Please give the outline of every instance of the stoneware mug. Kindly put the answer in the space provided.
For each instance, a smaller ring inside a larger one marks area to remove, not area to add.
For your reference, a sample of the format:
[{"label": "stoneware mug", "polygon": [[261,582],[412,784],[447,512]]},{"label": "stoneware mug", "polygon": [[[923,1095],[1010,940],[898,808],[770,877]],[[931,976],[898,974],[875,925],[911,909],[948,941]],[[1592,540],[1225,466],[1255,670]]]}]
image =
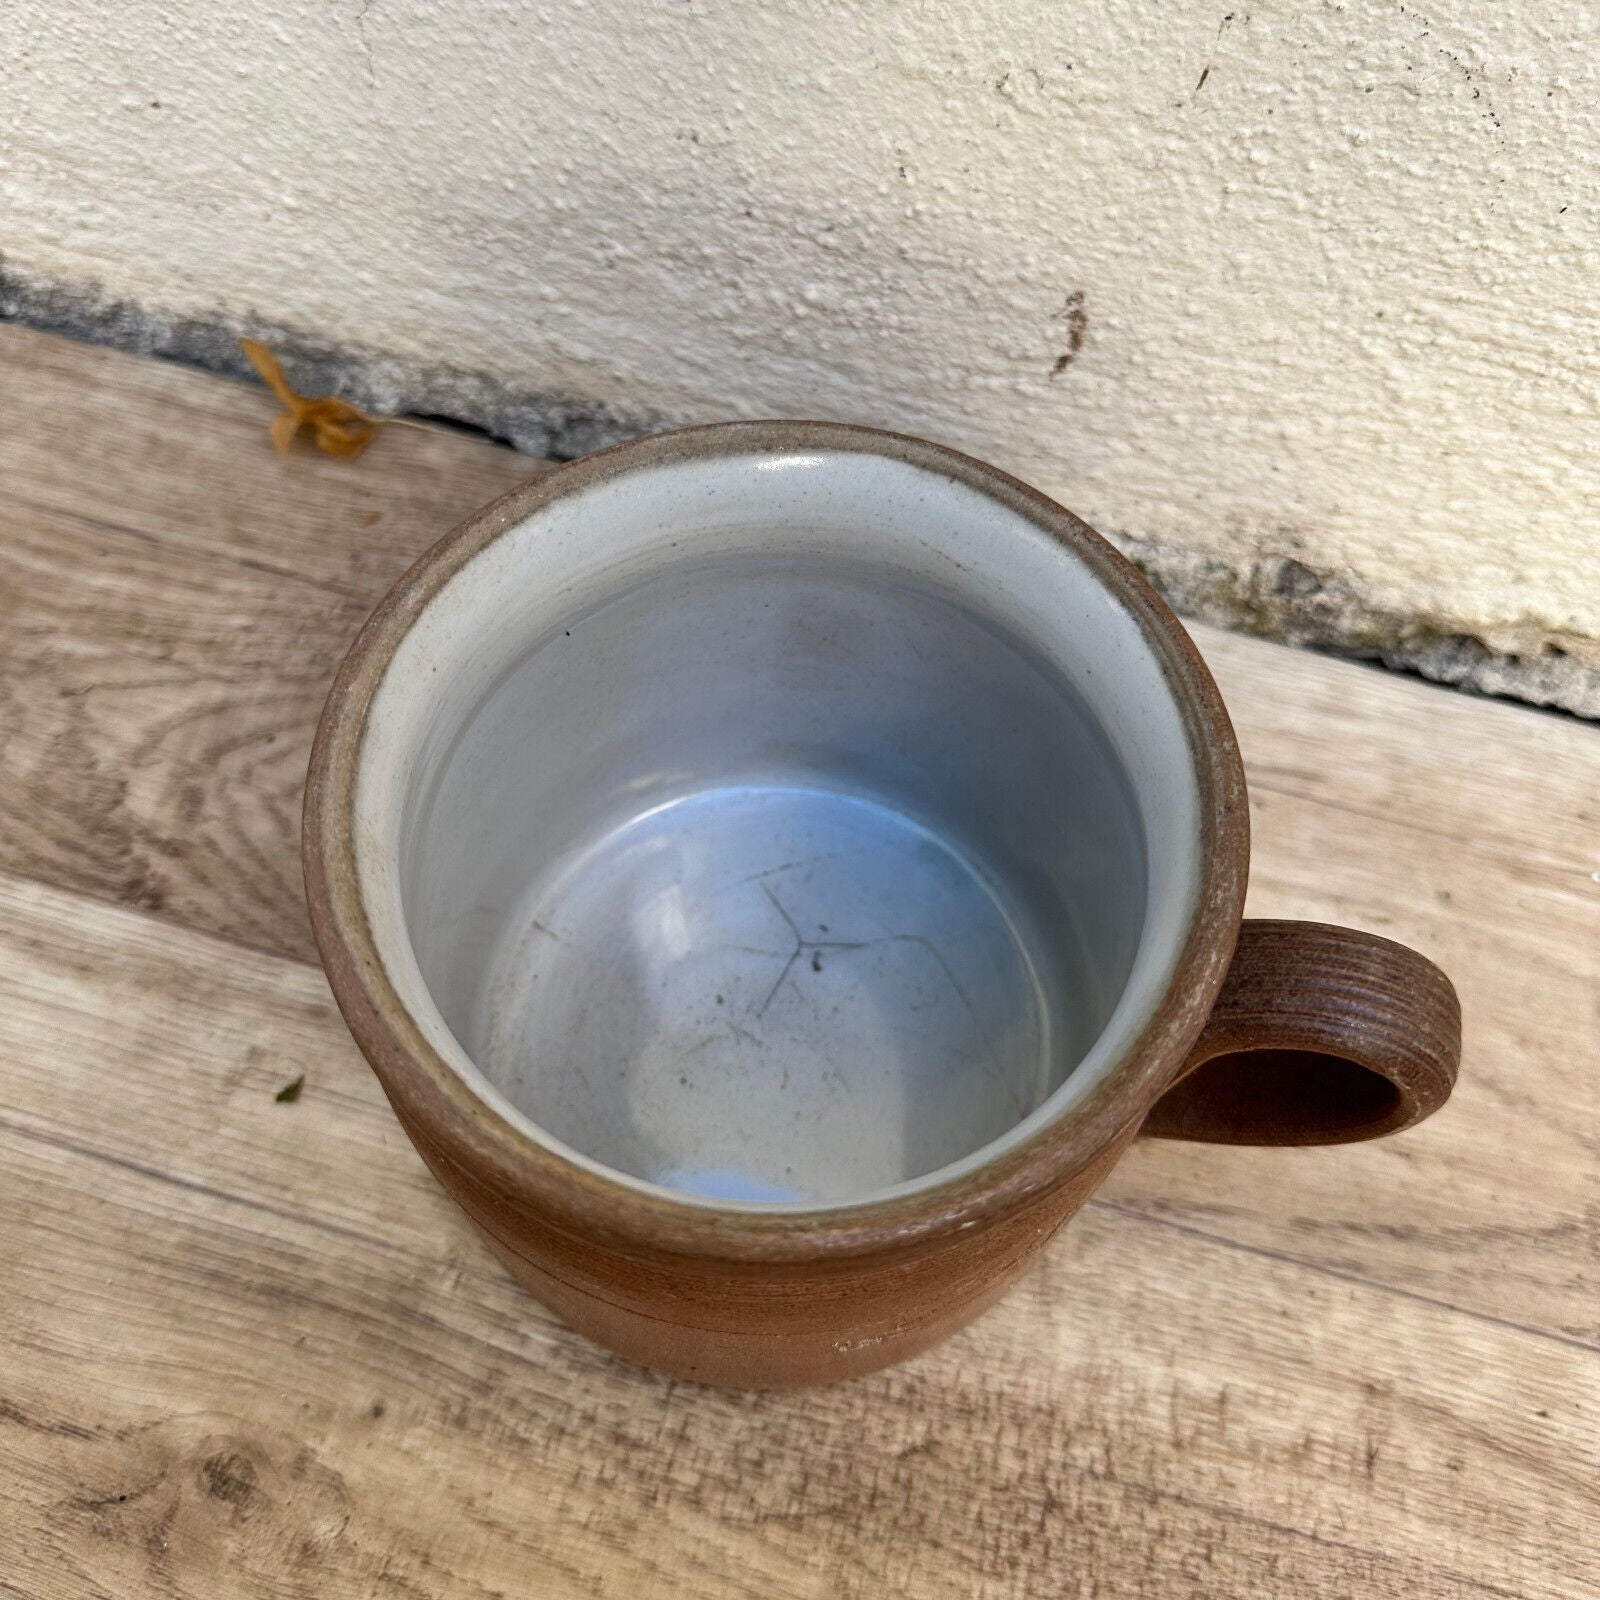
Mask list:
[{"label": "stoneware mug", "polygon": [[838,1380],[919,1352],[992,1304],[1139,1135],[1277,1145],[1363,1140],[1417,1123],[1450,1094],[1460,1050],[1457,998],[1437,967],[1388,940],[1312,923],[1241,921],[1249,854],[1245,784],[1235,737],[1211,677],[1181,626],[1132,566],[1075,516],[993,467],[917,439],[841,425],[782,421],[693,428],[603,450],[513,491],[444,538],[390,592],[345,659],[322,718],[308,780],[303,851],[313,925],[337,1002],[412,1142],[518,1280],[574,1327],[634,1360],[692,1380],[761,1387]]}]

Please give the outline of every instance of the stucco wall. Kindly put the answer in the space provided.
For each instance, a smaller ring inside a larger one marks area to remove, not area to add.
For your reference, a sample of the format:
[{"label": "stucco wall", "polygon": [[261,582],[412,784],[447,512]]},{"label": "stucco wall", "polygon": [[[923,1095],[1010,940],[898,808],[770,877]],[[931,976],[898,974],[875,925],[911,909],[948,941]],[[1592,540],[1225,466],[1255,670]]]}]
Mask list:
[{"label": "stucco wall", "polygon": [[14,0],[0,14],[0,246],[10,313],[221,360],[220,329],[267,328],[291,344],[351,355],[350,390],[488,421],[534,446],[578,447],[626,429],[737,414],[825,415],[914,430],[985,455],[1045,487],[1144,558],[1192,610],[1379,653],[1600,712],[1600,385],[1600,10],[1589,0],[1468,0],[1435,10],[1373,0],[1200,8],[1129,0],[1069,7],[1014,0],[846,5],[823,0],[351,0],[223,6],[120,0],[115,8]]}]

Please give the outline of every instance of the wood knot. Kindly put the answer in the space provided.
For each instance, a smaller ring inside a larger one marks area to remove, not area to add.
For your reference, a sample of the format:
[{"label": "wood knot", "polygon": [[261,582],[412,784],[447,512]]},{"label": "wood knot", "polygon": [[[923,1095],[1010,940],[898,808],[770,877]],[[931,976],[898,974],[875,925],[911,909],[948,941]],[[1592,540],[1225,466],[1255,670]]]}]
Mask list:
[{"label": "wood knot", "polygon": [[343,1479],[296,1436],[218,1414],[192,1414],[162,1419],[78,1444],[62,1470],[81,1490],[52,1508],[52,1534],[83,1554],[85,1588],[106,1594],[190,1593],[342,1593],[353,1584],[360,1557],[349,1536],[350,1501]]},{"label": "wood knot", "polygon": [[207,1493],[216,1499],[237,1507],[244,1507],[255,1497],[257,1476],[255,1468],[248,1458],[236,1451],[224,1450],[207,1457],[202,1463],[201,1474]]}]

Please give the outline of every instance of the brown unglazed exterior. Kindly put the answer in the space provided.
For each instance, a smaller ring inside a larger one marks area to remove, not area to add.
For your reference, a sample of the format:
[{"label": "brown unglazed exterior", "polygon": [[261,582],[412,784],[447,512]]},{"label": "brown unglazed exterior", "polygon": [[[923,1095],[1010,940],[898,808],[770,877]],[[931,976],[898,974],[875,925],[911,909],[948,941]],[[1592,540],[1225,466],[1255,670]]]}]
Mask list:
[{"label": "brown unglazed exterior", "polygon": [[[637,1362],[687,1378],[751,1388],[819,1383],[860,1374],[923,1350],[990,1306],[1094,1190],[1160,1097],[1186,1069],[1228,969],[1240,925],[1248,862],[1247,798],[1236,741],[1216,687],[1186,632],[1137,571],[1086,525],[1044,496],[986,464],[917,439],[831,423],[732,423],[656,436],[602,451],[517,489],[469,519],[419,560],[369,619],[335,678],[313,748],[305,799],[303,858],[313,928],[339,1008],[417,1150],[518,1279],[574,1327]],[[641,465],[712,456],[798,450],[872,451],[969,484],[1045,530],[1092,572],[1139,626],[1179,705],[1201,797],[1198,898],[1171,985],[1131,1047],[1078,1104],[975,1170],[903,1195],[807,1212],[725,1208],[664,1197],[573,1163],[492,1111],[430,1046],[391,986],[368,929],[356,868],[351,819],[355,776],[367,705],[398,642],[442,584],[488,544],[550,501]]]},{"label": "brown unglazed exterior", "polygon": [[778,1388],[828,1383],[909,1358],[929,1348],[992,1306],[1024,1271],[1053,1233],[1077,1211],[1118,1159],[1136,1131],[1130,1128],[1066,1180],[984,1227],[840,1256],[823,1254],[781,1262],[617,1249],[597,1253],[593,1241],[558,1227],[531,1228],[515,1197],[497,1194],[432,1146],[424,1133],[401,1120],[429,1168],[482,1231],[491,1248],[518,1281],[570,1326],[629,1359],[678,1378],[738,1388]]}]

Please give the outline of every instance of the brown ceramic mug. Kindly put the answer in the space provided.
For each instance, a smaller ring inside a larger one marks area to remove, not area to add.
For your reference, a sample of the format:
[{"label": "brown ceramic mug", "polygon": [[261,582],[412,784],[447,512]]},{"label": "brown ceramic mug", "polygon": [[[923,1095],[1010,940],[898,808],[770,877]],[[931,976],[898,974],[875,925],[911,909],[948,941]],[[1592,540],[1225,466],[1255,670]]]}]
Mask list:
[{"label": "brown ceramic mug", "polygon": [[759,1387],[836,1380],[919,1352],[993,1303],[1138,1134],[1268,1145],[1359,1140],[1409,1127],[1448,1097],[1459,1057],[1459,1010],[1448,980],[1417,953],[1372,936],[1310,923],[1241,922],[1249,853],[1245,785],[1235,738],[1213,682],[1182,627],[1132,567],[1081,521],[995,468],[916,439],[826,423],[739,423],[668,434],[603,451],[520,488],[471,518],[421,559],[370,619],[339,672],[320,726],[306,793],[305,866],[314,928],[337,1001],[410,1138],[519,1281],[580,1331],[638,1361],[690,1379]]}]

